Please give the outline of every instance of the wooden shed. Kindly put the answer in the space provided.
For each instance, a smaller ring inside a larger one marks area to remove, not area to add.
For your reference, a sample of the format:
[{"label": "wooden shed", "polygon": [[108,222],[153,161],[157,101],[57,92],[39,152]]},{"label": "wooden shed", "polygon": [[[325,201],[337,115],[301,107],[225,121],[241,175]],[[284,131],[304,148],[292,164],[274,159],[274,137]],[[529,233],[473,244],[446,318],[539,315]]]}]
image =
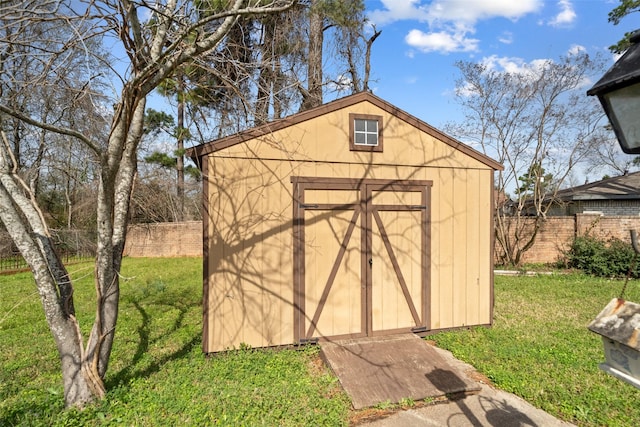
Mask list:
[{"label": "wooden shed", "polygon": [[360,93],[233,135],[192,148],[188,154],[203,170],[204,213],[203,351],[209,353],[246,345],[260,347],[303,343],[320,339],[371,336],[411,331],[421,334],[443,329],[492,324],[493,294],[493,172],[503,167],[498,163],[370,93]]}]

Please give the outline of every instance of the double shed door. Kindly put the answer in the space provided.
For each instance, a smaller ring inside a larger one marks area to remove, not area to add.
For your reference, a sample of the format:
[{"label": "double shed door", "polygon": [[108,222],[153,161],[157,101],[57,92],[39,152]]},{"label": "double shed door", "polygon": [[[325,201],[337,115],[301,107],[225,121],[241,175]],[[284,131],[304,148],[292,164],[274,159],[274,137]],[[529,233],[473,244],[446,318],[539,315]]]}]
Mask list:
[{"label": "double shed door", "polygon": [[325,337],[358,337],[408,331],[423,331],[428,329],[429,287],[429,223],[430,181],[408,181],[362,180],[294,177],[294,186],[294,321],[296,342],[303,342]]}]

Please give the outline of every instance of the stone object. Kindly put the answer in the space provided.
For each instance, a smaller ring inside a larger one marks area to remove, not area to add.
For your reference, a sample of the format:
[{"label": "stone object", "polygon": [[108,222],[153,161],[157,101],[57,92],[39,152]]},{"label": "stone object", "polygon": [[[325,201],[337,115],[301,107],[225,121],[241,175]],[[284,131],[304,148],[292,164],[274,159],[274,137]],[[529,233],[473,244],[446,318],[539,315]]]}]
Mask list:
[{"label": "stone object", "polygon": [[639,340],[640,328],[640,304],[623,300],[619,298],[613,298],[588,327],[588,329],[602,336],[605,356],[605,362],[599,365],[600,369],[640,389],[640,344]]}]

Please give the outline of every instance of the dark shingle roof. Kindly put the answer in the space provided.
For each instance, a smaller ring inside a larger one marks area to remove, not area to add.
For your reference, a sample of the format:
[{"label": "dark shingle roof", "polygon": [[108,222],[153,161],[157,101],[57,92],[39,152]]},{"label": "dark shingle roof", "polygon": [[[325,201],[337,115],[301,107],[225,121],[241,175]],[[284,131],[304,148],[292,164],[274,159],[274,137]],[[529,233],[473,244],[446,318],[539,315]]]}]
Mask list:
[{"label": "dark shingle roof", "polygon": [[619,200],[640,199],[640,172],[635,172],[616,177],[606,179],[562,190],[557,193],[557,198],[564,201],[593,200]]}]

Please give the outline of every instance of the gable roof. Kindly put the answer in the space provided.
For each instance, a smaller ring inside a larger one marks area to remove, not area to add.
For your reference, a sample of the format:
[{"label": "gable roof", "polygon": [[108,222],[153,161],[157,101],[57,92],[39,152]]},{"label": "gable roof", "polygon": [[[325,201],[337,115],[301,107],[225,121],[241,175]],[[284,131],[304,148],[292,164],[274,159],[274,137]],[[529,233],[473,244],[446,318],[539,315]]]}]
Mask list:
[{"label": "gable roof", "polygon": [[311,109],[225,137],[195,146],[187,150],[186,155],[194,160],[197,165],[202,164],[199,160],[202,156],[263,136],[275,131],[280,130],[353,105],[365,101],[369,102],[375,106],[439,140],[495,170],[503,170],[503,166],[491,158],[461,142],[447,135],[423,121],[411,115],[369,92],[361,92],[356,94],[341,98]]},{"label": "gable roof", "polygon": [[640,172],[636,172],[616,177],[606,179],[558,191],[556,198],[566,201],[593,200],[621,200],[640,199]]}]

